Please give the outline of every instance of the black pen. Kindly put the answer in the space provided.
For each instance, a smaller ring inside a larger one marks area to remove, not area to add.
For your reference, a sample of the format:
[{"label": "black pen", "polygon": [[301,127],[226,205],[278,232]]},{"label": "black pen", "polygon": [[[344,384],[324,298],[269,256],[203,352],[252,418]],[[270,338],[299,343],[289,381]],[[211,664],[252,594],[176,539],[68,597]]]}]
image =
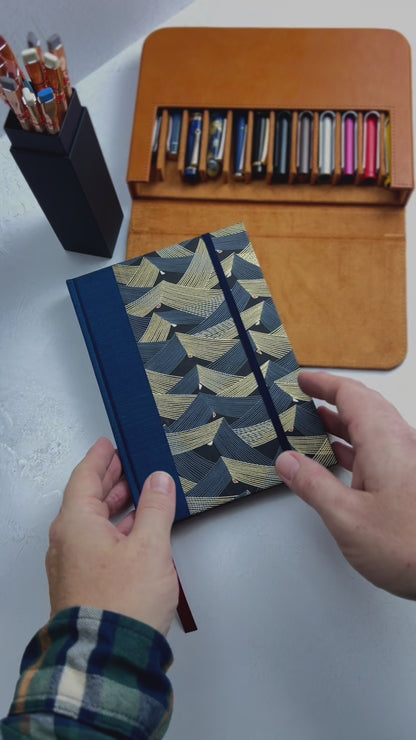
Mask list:
[{"label": "black pen", "polygon": [[299,114],[298,121],[297,144],[297,179],[302,182],[307,181],[310,177],[312,166],[312,145],[313,123],[313,114],[309,111],[304,111]]},{"label": "black pen", "polygon": [[202,131],[202,116],[201,112],[194,112],[190,114],[189,121],[187,139],[186,157],[185,162],[184,179],[193,183],[198,182],[200,178],[199,165],[201,143]]},{"label": "black pen", "polygon": [[269,115],[262,112],[255,112],[254,116],[253,137],[252,162],[252,176],[259,179],[265,177],[267,166],[267,158],[269,145],[270,131],[270,119]]},{"label": "black pen", "polygon": [[288,111],[281,111],[276,113],[275,124],[274,152],[273,163],[273,169],[272,182],[288,182],[289,178],[290,170],[291,142],[292,138],[292,114]]},{"label": "black pen", "polygon": [[207,175],[212,178],[218,176],[222,169],[223,165],[225,141],[227,126],[227,120],[223,112],[213,112],[210,119],[209,136],[207,156]]}]

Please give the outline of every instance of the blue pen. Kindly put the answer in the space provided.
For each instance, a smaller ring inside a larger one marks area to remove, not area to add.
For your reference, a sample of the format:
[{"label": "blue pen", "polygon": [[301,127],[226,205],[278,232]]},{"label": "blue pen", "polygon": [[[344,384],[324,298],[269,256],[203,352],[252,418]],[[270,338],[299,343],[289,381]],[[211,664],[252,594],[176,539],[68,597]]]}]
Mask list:
[{"label": "blue pen", "polygon": [[169,126],[167,138],[167,156],[171,159],[176,159],[178,155],[182,122],[182,111],[172,111],[169,116]]},{"label": "blue pen", "polygon": [[185,164],[184,179],[190,182],[198,182],[200,178],[199,167],[200,150],[202,133],[202,114],[199,112],[195,112],[190,115],[188,130],[187,146]]},{"label": "blue pen", "polygon": [[234,169],[234,178],[240,180],[244,178],[245,168],[245,157],[247,141],[247,118],[245,113],[238,113],[237,115],[235,127],[235,146]]}]

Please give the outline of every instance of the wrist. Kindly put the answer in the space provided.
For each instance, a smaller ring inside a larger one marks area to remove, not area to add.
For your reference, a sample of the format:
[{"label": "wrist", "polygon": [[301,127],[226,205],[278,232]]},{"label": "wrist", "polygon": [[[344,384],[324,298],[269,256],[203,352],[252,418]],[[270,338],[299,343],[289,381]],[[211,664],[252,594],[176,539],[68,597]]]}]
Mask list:
[{"label": "wrist", "polygon": [[[21,668],[22,672],[11,709],[11,714],[51,713],[64,717],[75,717],[88,723],[88,718],[94,713],[94,725],[110,732],[121,732],[122,736],[131,737],[131,727],[137,725],[144,694],[152,712],[147,713],[153,723],[169,722],[172,700],[172,690],[166,672],[172,661],[172,652],[164,636],[148,625],[126,616],[93,608],[74,607],[58,612],[32,640],[25,652]],[[28,690],[27,673],[32,674]]]}]

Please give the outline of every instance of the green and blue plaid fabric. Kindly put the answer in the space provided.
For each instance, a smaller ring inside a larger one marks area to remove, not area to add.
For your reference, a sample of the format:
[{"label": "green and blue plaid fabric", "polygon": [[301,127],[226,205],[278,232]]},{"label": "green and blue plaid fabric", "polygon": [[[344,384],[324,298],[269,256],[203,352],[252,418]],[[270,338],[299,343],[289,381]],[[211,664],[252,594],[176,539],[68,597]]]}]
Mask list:
[{"label": "green and blue plaid fabric", "polygon": [[80,607],[61,611],[31,640],[23,656],[20,675],[9,714],[0,724],[0,739],[24,737],[98,740],[105,737],[156,740],[163,737],[170,721],[173,697],[171,685],[165,673],[172,661],[172,653],[166,640],[161,634],[145,624],[112,612]]}]

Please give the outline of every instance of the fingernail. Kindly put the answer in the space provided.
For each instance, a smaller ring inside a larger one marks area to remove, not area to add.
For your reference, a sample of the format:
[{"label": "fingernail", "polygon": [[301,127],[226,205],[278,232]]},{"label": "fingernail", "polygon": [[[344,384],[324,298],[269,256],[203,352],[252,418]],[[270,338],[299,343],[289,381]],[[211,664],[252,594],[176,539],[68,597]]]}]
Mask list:
[{"label": "fingernail", "polygon": [[152,490],[165,494],[169,493],[171,489],[173,484],[173,480],[171,476],[167,473],[162,471],[158,471],[151,474],[150,479],[150,486]]},{"label": "fingernail", "polygon": [[284,480],[289,481],[294,477],[299,469],[300,465],[297,459],[289,453],[286,452],[281,454],[277,460],[276,464],[277,472]]}]

